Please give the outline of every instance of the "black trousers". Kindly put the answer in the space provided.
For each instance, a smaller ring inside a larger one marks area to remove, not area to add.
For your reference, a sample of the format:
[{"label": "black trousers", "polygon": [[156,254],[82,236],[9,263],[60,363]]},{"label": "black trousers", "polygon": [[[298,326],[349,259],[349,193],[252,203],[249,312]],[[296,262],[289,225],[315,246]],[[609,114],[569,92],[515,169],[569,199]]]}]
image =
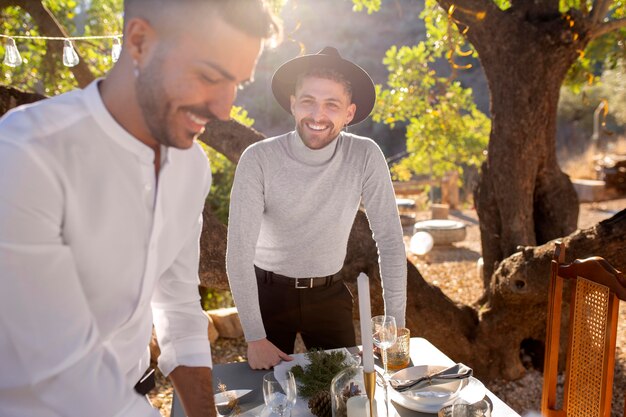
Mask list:
[{"label": "black trousers", "polygon": [[321,286],[313,288],[297,289],[292,285],[272,282],[270,274],[255,266],[262,319],[268,340],[284,352],[289,354],[293,352],[296,335],[299,331],[307,349],[318,348],[327,349],[356,346],[352,316],[353,297],[346,285],[340,280],[328,286]]}]

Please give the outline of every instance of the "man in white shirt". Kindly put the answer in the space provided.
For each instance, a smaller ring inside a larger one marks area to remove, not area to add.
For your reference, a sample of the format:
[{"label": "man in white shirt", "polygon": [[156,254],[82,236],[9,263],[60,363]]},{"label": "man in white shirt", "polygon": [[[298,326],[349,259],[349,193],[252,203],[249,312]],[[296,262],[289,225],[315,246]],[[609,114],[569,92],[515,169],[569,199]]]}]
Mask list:
[{"label": "man in white shirt", "polygon": [[148,344],[154,322],[161,349],[159,367],[173,382],[188,416],[215,416],[211,383],[211,355],[207,335],[207,320],[200,308],[197,276],[202,209],[212,181],[207,159],[195,139],[212,119],[228,119],[238,86],[251,78],[264,40],[281,29],[263,0],[125,0],[124,47],[120,59],[106,78],[93,82],[88,87],[9,112],[0,122],[0,415],[13,417],[160,416],[133,388],[149,364]]},{"label": "man in white shirt", "polygon": [[253,144],[242,155],[238,164],[232,191],[228,232],[227,267],[230,285],[248,343],[248,360],[251,368],[269,368],[284,360],[290,360],[296,334],[300,332],[306,346],[326,349],[355,345],[355,336],[352,321],[352,296],[338,275],[345,258],[349,234],[359,205],[363,204],[378,248],[386,314],[394,316],[399,326],[404,326],[406,299],[406,258],[399,218],[388,168],[382,152],[372,139],[341,132],[345,126],[357,123],[368,117],[375,102],[375,87],[369,75],[357,65],[342,58],[335,48],[328,47],[316,54],[301,56],[282,65],[275,73],[272,82],[272,90],[279,104],[295,117],[295,131]]}]

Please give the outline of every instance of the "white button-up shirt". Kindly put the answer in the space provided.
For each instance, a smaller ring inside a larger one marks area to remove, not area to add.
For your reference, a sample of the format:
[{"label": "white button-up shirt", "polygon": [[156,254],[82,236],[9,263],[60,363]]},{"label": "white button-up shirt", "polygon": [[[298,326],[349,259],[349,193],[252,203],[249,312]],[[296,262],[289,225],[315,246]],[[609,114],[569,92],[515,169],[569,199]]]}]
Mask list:
[{"label": "white button-up shirt", "polygon": [[0,416],[156,416],[160,414],[132,389],[148,364],[147,348],[154,322],[161,349],[160,368],[167,375],[177,366],[211,366],[206,317],[201,311],[198,292],[199,237],[202,229],[202,208],[212,180],[206,156],[197,143],[189,150],[162,148],[162,164],[157,184],[154,169],[154,152],[123,129],[106,110],[95,82],[86,88],[12,111],[0,120]]}]

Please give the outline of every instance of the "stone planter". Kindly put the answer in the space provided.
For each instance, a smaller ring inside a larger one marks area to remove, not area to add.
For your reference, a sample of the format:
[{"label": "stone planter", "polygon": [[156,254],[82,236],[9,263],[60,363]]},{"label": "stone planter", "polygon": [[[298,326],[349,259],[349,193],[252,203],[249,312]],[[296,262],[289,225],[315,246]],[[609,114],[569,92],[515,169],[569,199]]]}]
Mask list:
[{"label": "stone planter", "polygon": [[464,240],[466,236],[466,224],[452,220],[427,220],[415,223],[414,228],[414,233],[422,231],[428,232],[433,237],[434,245],[448,245],[452,243]]}]

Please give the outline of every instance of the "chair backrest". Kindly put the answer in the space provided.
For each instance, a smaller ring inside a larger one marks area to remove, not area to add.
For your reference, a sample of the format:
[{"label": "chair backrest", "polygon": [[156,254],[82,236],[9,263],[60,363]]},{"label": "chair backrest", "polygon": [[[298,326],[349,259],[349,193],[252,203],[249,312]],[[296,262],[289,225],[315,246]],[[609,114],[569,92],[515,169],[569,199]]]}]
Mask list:
[{"label": "chair backrest", "polygon": [[[546,417],[610,417],[616,342],[619,300],[626,300],[626,279],[622,273],[616,270],[603,258],[593,257],[575,261],[568,265],[564,265],[564,245],[558,241],[554,257],[551,263],[551,277],[549,291],[544,370],[544,381],[542,397],[542,414]],[[571,297],[569,315],[569,334],[566,350],[565,382],[562,408],[556,410],[556,394],[559,357],[563,284],[565,280],[571,281]]]}]

